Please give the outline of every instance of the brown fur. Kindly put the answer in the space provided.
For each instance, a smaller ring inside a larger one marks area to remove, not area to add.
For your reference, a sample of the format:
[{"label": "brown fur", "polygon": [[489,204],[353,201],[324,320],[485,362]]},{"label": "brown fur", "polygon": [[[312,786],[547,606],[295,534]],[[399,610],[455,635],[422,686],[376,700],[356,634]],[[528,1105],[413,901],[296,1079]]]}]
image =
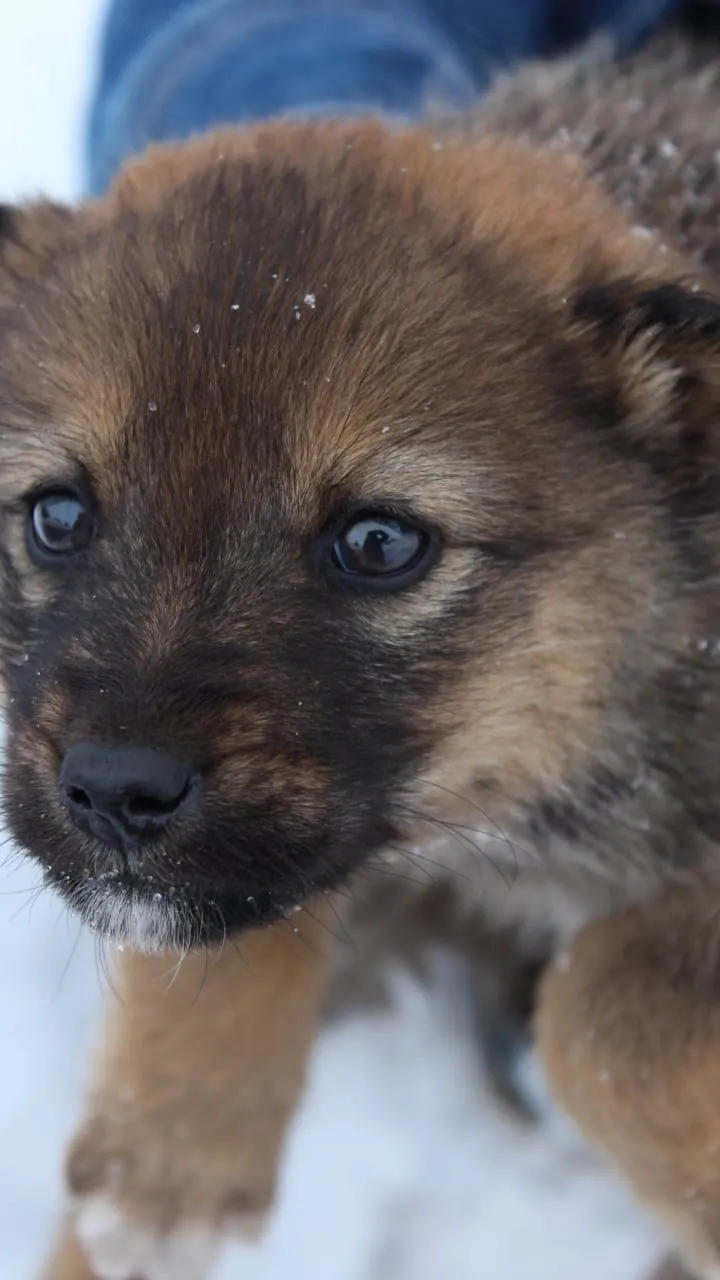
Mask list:
[{"label": "brown fur", "polygon": [[[323,986],[318,959],[287,967],[287,926],[272,923],[311,896],[343,886],[357,897],[399,857],[418,890],[437,875],[537,950],[554,948],[588,921],[718,873],[717,737],[720,717],[718,451],[720,316],[706,226],[717,227],[720,187],[712,142],[697,114],[695,57],[658,46],[621,76],[601,62],[579,71],[532,69],[486,103],[474,132],[438,143],[423,131],[396,136],[373,124],[264,125],[153,151],[126,169],[107,199],[70,214],[44,205],[9,215],[0,273],[2,651],[10,732],[5,803],[12,830],[70,902],[99,930],[152,948],[208,944],[261,923],[270,927],[207,959],[207,983],[196,997],[204,956],[186,958],[166,991],[167,959],[120,957],[125,1001],[112,1016],[90,1112],[70,1159],[70,1182],[81,1201],[101,1188],[161,1230],[189,1217],[212,1223],[267,1202],[282,1125],[295,1100]],[[57,797],[57,767],[69,745],[86,738],[171,748],[201,762],[205,790],[198,809],[130,867],[76,830]],[[356,506],[399,508],[431,529],[436,558],[407,591],[381,595],[332,589],[325,569],[328,533]],[[27,493],[53,480],[92,490],[101,534],[66,572],[39,571],[26,550]],[[640,83],[664,99],[682,144],[690,127],[703,202],[678,163],[650,198],[630,159],[638,134],[659,121],[620,116]],[[549,147],[558,115],[596,128]],[[180,1152],[172,1134],[180,1113],[193,1135]],[[704,94],[720,102],[716,73],[703,72]],[[637,234],[638,220],[660,228],[661,236]],[[532,138],[523,111],[536,94]],[[259,951],[250,982],[243,951]],[[602,102],[613,127],[601,136]]]},{"label": "brown fur", "polygon": [[76,1238],[72,1222],[63,1226],[62,1236],[59,1240],[47,1268],[43,1273],[43,1280],[95,1280],[95,1275],[90,1266],[86,1253],[81,1247]]},{"label": "brown fur", "polygon": [[587,169],[639,230],[651,231],[683,253],[688,261],[716,274],[720,268],[720,247],[714,231],[720,206],[720,176],[718,171],[716,113],[720,99],[720,71],[717,54],[717,22],[713,35],[692,39],[686,32],[670,29],[623,63],[620,75],[610,46],[594,45],[586,53],[553,63],[526,65],[499,82],[471,125],[471,134],[508,131],[530,143],[550,146],[581,157]]},{"label": "brown fur", "polygon": [[[143,1216],[166,1231],[183,1222],[257,1218],[266,1211],[273,1192],[277,1154],[289,1110],[295,1105],[303,1080],[305,1058],[314,1034],[327,965],[318,920],[303,914],[263,931],[254,931],[235,948],[230,946],[209,956],[197,952],[180,963],[171,957],[128,953],[95,1070],[89,1117],[68,1168],[69,1183],[72,1194],[83,1197],[104,1188],[108,1166],[113,1168],[113,1192],[121,1203],[126,1180],[134,1197],[141,1193]],[[192,1152],[203,1149],[203,1186],[200,1198],[184,1177],[185,1151]],[[166,1148],[143,1141],[147,1126],[159,1125],[172,1141]],[[193,1107],[185,1109],[188,1096],[193,1096]]]},{"label": "brown fur", "polygon": [[717,911],[714,884],[678,893],[587,927],[560,957],[543,982],[537,1020],[539,1047],[553,1088],[589,1136],[618,1163],[639,1194],[673,1230],[686,1258],[699,1275],[716,1275],[720,1251],[720,1027]]}]

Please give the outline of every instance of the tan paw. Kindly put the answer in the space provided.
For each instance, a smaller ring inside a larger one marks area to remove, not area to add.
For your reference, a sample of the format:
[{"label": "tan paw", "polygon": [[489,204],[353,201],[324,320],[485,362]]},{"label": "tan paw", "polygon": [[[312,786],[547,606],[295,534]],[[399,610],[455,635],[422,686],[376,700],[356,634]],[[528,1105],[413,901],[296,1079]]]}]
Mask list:
[{"label": "tan paw", "polygon": [[260,1194],[254,1202],[244,1187],[236,1185],[227,1163],[183,1131],[160,1137],[148,1127],[144,1140],[136,1122],[124,1124],[117,1117],[97,1116],[87,1122],[70,1147],[67,1165],[67,1183],[75,1232],[100,1280],[205,1280],[222,1236],[229,1231],[247,1236],[256,1233],[266,1197]]}]

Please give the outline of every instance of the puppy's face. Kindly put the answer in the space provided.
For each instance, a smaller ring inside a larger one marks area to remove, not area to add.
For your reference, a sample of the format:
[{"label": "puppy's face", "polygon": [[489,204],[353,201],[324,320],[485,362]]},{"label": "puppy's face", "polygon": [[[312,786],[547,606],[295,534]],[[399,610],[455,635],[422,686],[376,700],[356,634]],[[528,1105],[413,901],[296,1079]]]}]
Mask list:
[{"label": "puppy's face", "polygon": [[578,759],[606,733],[599,708],[622,670],[653,666],[642,643],[649,618],[669,595],[674,563],[661,532],[658,469],[644,460],[644,406],[651,401],[667,453],[676,448],[670,393],[677,382],[640,332],[621,342],[622,327],[653,274],[633,239],[571,170],[503,144],[436,150],[425,137],[390,137],[376,127],[268,127],[159,152],[127,172],[106,202],[72,214],[44,206],[7,215],[0,261],[0,499],[2,514],[2,651],[9,735],[5,804],[14,835],[96,929],[149,946],[195,944],[273,917],[344,877],[382,847],[431,794],[481,785],[530,808],[564,786]]}]

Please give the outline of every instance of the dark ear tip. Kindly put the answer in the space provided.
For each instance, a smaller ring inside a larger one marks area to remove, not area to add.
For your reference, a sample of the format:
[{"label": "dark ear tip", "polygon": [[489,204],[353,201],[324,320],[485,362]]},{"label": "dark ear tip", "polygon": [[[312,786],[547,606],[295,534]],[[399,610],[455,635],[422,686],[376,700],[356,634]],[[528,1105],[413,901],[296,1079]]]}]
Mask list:
[{"label": "dark ear tip", "polygon": [[630,281],[619,281],[611,285],[595,285],[584,288],[574,299],[573,314],[579,320],[588,321],[601,327],[615,327],[622,319],[627,310],[627,301],[630,290]]},{"label": "dark ear tip", "polygon": [[646,309],[652,323],[672,332],[690,330],[701,336],[716,340],[720,334],[720,300],[710,294],[679,284],[665,284],[650,290],[641,296],[638,303]]},{"label": "dark ear tip", "polygon": [[609,330],[624,329],[627,338],[650,328],[656,328],[670,334],[692,333],[715,342],[720,336],[720,299],[683,282],[668,282],[649,287],[630,280],[620,280],[611,284],[585,288],[575,300],[574,313],[577,318]]}]

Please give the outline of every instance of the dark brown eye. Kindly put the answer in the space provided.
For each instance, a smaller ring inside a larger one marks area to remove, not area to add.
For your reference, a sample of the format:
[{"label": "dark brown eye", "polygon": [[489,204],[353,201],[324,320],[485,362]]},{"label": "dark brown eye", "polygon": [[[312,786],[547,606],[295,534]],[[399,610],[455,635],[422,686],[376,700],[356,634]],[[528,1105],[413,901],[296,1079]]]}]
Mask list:
[{"label": "dark brown eye", "polygon": [[28,537],[29,549],[34,558],[45,566],[72,555],[85,547],[92,537],[94,530],[92,514],[87,503],[75,492],[58,488],[45,490],[35,496],[30,503]]},{"label": "dark brown eye", "polygon": [[331,553],[335,571],[355,578],[358,582],[367,581],[368,585],[384,585],[389,589],[409,585],[409,574],[414,580],[416,570],[422,566],[430,546],[430,538],[426,532],[407,522],[388,515],[373,513],[361,513],[353,519],[335,539]]}]

